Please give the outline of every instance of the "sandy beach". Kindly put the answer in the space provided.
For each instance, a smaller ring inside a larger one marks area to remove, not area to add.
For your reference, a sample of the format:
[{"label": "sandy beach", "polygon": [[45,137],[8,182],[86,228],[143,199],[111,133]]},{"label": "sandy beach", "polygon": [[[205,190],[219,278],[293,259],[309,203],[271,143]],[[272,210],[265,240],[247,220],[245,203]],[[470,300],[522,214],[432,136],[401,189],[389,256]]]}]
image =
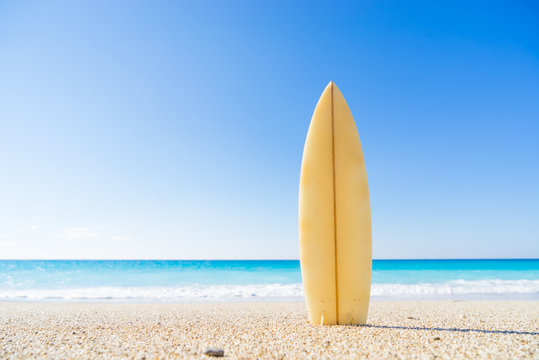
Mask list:
[{"label": "sandy beach", "polygon": [[539,302],[502,301],[426,302],[372,302],[367,326],[314,326],[308,323],[304,303],[281,303],[129,304],[83,303],[0,303],[0,359],[67,358],[204,359],[212,358],[203,353],[209,347],[222,349],[227,359],[302,359],[411,358],[428,359],[537,358],[539,354]]}]

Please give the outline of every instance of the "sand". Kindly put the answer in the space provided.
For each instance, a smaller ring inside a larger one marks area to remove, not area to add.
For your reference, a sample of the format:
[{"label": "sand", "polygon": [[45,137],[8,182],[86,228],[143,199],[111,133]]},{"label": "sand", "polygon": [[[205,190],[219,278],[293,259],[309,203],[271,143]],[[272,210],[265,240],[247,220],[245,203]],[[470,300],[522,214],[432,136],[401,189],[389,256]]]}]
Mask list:
[{"label": "sand", "polygon": [[72,359],[101,358],[170,359],[212,359],[203,353],[207,347],[221,348],[228,359],[356,359],[360,358],[381,359],[457,359],[461,358],[530,359],[539,358],[539,302],[505,301],[425,302],[371,302],[368,326],[313,326],[308,323],[304,305],[300,303],[287,303],[159,304],[53,303],[0,303],[0,359],[17,359],[37,358]]}]

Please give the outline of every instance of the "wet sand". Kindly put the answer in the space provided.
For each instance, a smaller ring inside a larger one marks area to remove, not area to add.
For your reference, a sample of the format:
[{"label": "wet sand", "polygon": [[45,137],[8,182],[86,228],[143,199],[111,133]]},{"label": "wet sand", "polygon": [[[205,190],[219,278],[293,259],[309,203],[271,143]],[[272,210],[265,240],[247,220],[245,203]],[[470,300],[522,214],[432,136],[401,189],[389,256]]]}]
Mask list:
[{"label": "wet sand", "polygon": [[425,359],[516,359],[539,359],[539,301],[468,301],[462,302],[440,301],[403,302],[371,302],[368,326],[315,326],[308,323],[304,303],[228,303],[182,304],[38,303],[22,302],[16,303],[0,302],[0,359],[53,358],[57,359],[120,358],[151,359],[212,359],[203,352],[209,347],[222,349],[226,359],[355,359],[361,358],[380,359],[410,358]]}]

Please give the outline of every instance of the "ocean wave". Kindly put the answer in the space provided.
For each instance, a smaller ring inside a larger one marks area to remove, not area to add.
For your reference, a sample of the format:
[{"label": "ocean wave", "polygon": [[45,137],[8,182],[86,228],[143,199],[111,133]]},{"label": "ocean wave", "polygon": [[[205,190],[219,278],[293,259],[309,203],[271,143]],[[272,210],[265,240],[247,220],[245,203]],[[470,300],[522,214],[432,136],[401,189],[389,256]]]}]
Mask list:
[{"label": "ocean wave", "polygon": [[254,284],[252,285],[195,285],[176,287],[99,287],[56,289],[26,289],[0,290],[0,299],[26,299],[30,300],[49,299],[84,300],[117,299],[165,300],[214,299],[229,298],[233,299],[260,298],[301,298],[303,294],[302,284]]},{"label": "ocean wave", "polygon": [[400,297],[404,296],[425,297],[431,296],[446,297],[450,297],[453,295],[529,295],[539,297],[539,280],[529,280],[525,279],[517,280],[510,280],[490,279],[488,280],[477,280],[473,281],[465,280],[456,280],[443,283],[396,284],[373,284],[371,290],[371,295],[375,297]]},{"label": "ocean wave", "polygon": [[[274,299],[300,299],[304,296],[302,285],[297,284],[263,284],[241,285],[195,285],[175,287],[92,287],[78,288],[44,289],[29,288],[25,289],[0,289],[0,300],[6,300],[113,300],[184,301],[234,299],[240,300],[259,299],[269,300]],[[376,283],[372,285],[371,294],[373,298],[409,299],[414,298],[426,299],[430,298],[447,299],[470,296],[501,296],[507,298],[514,296],[524,296],[535,299],[539,297],[539,280],[479,280],[475,281],[457,280],[441,283],[395,284]]]}]

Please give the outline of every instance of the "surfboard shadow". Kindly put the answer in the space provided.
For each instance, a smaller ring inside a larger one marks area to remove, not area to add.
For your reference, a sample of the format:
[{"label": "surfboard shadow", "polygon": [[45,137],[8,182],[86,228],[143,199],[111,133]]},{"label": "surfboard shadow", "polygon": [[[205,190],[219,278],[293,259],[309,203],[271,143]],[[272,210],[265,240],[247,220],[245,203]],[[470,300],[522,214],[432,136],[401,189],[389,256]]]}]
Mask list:
[{"label": "surfboard shadow", "polygon": [[367,324],[363,325],[352,325],[350,326],[362,327],[379,328],[388,329],[411,330],[439,331],[452,332],[472,332],[492,334],[506,334],[529,335],[539,335],[539,332],[534,332],[511,330],[491,330],[479,329],[457,328],[447,328],[425,327],[401,326],[378,325]]}]

